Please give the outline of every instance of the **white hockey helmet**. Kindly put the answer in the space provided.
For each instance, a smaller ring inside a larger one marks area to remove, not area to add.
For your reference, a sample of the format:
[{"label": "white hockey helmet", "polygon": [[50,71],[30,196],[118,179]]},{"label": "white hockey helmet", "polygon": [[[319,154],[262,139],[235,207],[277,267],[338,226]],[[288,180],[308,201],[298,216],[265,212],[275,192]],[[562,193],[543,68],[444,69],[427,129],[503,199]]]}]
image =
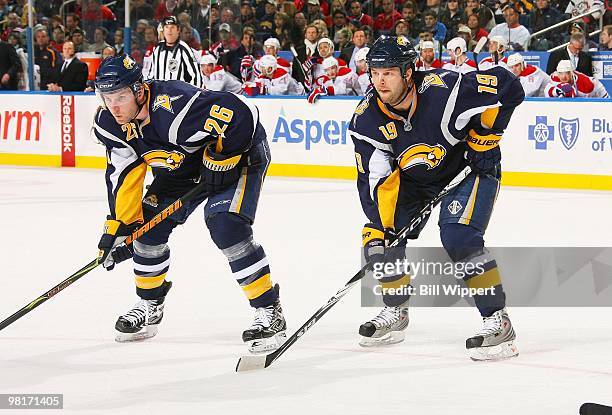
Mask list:
[{"label": "white hockey helmet", "polygon": [[504,49],[502,50],[507,50],[508,44],[505,38],[501,36],[493,36],[489,38],[490,43],[491,42],[496,42],[498,45],[498,50],[500,47]]},{"label": "white hockey helmet", "polygon": [[555,70],[559,73],[568,72],[572,72],[574,69],[572,64],[570,60],[560,60]]},{"label": "white hockey helmet", "polygon": [[466,54],[467,50],[466,40],[460,37],[456,37],[452,39],[447,43],[447,49],[452,52],[455,53],[457,48],[459,48],[462,54]]},{"label": "white hockey helmet", "polygon": [[432,41],[423,41],[421,42],[420,43],[419,50],[424,50],[429,49],[433,50],[435,49],[434,44]]},{"label": "white hockey helmet", "polygon": [[214,55],[213,55],[209,53],[204,53],[204,50],[200,58],[200,65],[212,64],[216,66],[217,60]]},{"label": "white hockey helmet", "polygon": [[355,57],[355,62],[364,61],[366,60],[367,53],[369,52],[370,48],[368,47],[363,47],[356,52]]},{"label": "white hockey helmet", "polygon": [[512,67],[520,63],[520,64],[524,64],[524,60],[523,56],[518,53],[514,53],[508,57],[507,64],[510,67]]},{"label": "white hockey helmet", "polygon": [[338,60],[331,56],[326,58],[325,58],[322,63],[322,66],[324,70],[326,70],[335,66],[338,67]]},{"label": "white hockey helmet", "polygon": [[319,50],[319,46],[324,43],[325,43],[329,44],[331,51],[332,52],[333,52],[335,47],[333,42],[331,39],[324,37],[317,42],[317,50]]},{"label": "white hockey helmet", "polygon": [[277,67],[277,60],[275,56],[269,55],[265,55],[260,58],[259,63],[259,67],[261,71],[264,76],[270,76],[276,71]]},{"label": "white hockey helmet", "polygon": [[267,47],[275,47],[275,48],[277,51],[281,49],[281,47],[280,43],[278,39],[273,37],[269,37],[264,43],[264,49]]}]

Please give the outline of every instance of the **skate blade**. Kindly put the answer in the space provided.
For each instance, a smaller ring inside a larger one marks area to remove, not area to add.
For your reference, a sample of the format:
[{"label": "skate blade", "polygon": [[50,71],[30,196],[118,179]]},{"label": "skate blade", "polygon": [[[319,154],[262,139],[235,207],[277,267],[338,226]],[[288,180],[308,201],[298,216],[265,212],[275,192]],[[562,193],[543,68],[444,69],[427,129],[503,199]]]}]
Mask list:
[{"label": "skate blade", "polygon": [[362,336],[359,345],[362,347],[376,347],[390,345],[402,342],[405,338],[405,334],[404,331],[392,331],[380,337],[368,337]]},{"label": "skate blade", "polygon": [[116,342],[123,343],[141,341],[153,337],[157,334],[158,329],[157,325],[150,325],[145,327],[145,329],[135,333],[127,333],[117,332],[115,339]]},{"label": "skate blade", "polygon": [[481,347],[468,349],[468,356],[474,361],[497,361],[506,359],[517,356],[519,353],[517,348],[512,341],[508,341],[495,346]]},{"label": "skate blade", "polygon": [[246,342],[248,347],[248,351],[253,354],[260,354],[265,353],[276,350],[281,345],[287,340],[287,336],[285,331],[281,331],[271,337],[259,339],[254,340]]}]

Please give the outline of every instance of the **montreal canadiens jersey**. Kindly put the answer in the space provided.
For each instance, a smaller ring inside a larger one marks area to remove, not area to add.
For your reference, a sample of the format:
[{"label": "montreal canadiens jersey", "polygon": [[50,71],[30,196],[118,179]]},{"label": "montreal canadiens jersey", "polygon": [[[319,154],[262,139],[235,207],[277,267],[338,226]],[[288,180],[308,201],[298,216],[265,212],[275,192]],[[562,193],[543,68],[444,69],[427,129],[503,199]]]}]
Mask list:
[{"label": "montreal canadiens jersey", "polygon": [[109,205],[112,217],[126,224],[141,223],[143,219],[141,202],[147,165],[152,168],[156,178],[162,175],[176,192],[173,196],[179,197],[196,184],[202,159],[204,146],[213,141],[217,142],[217,152],[226,155],[234,155],[246,152],[252,147],[265,139],[265,132],[259,121],[258,109],[243,98],[231,93],[203,90],[181,81],[151,81],[144,84],[147,94],[148,118],[142,121],[135,121],[121,125],[116,122],[110,111],[101,107],[96,113],[92,130],[96,139],[106,147],[107,157],[106,180]]},{"label": "montreal canadiens jersey", "polygon": [[464,153],[467,145],[478,151],[485,151],[495,147],[508,124],[514,110],[524,99],[523,89],[517,77],[502,67],[494,67],[489,70],[461,74],[457,72],[440,69],[413,73],[415,84],[407,98],[411,101],[410,109],[402,114],[395,112],[378,98],[372,89],[357,106],[349,126],[349,132],[354,143],[358,175],[358,187],[363,210],[370,221],[388,228],[393,228],[400,184],[412,186],[425,200],[432,198],[465,167]]}]

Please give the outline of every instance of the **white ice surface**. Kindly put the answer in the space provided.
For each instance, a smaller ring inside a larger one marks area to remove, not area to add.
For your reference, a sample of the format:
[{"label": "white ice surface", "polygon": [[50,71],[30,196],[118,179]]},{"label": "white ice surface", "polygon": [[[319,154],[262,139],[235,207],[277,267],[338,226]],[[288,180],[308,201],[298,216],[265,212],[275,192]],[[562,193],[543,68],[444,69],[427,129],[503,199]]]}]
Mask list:
[{"label": "white ice surface", "polygon": [[[0,333],[0,393],[64,393],[64,413],[163,414],[479,414],[577,414],[580,403],[590,401],[612,404],[612,308],[514,308],[509,311],[518,334],[519,357],[505,362],[474,363],[466,357],[463,341],[481,325],[477,311],[469,308],[413,308],[405,343],[377,350],[359,348],[356,328],[376,311],[360,308],[358,289],[348,295],[280,359],[265,371],[236,374],[234,370],[238,357],[246,352],[239,335],[253,316],[222,255],[211,241],[199,210],[171,237],[172,261],[169,277],[175,284],[167,299],[164,321],[156,338],[137,344],[114,343],[114,321],[136,301],[129,262],[110,272],[97,269]],[[0,167],[0,256],[4,271],[0,283],[0,320],[5,318],[93,259],[107,209],[102,171]],[[269,256],[274,280],[281,284],[281,297],[291,332],[342,286],[359,267],[360,229],[364,221],[353,181],[267,179],[254,231]],[[503,187],[486,238],[490,246],[612,246],[612,193],[606,192],[530,190]],[[431,220],[418,244],[439,246],[436,221]]]}]

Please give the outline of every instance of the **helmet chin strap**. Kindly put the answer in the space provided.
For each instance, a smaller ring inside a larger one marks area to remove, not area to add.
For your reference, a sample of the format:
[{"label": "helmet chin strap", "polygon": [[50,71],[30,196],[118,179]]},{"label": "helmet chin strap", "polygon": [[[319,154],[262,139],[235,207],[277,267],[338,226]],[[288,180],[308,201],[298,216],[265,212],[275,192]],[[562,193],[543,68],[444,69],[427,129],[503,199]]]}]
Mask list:
[{"label": "helmet chin strap", "polygon": [[131,121],[134,121],[141,111],[145,104],[147,100],[146,98],[147,90],[142,85],[142,89],[146,90],[145,91],[145,95],[142,97],[144,98],[141,104],[138,104],[138,100],[137,93],[134,93],[134,94],[136,98],[137,106],[138,106],[135,114],[131,117]]},{"label": "helmet chin strap", "polygon": [[390,103],[389,105],[393,108],[395,108],[401,104],[411,91],[413,86],[413,82],[412,85],[407,78],[404,78],[404,82],[406,86],[405,91],[405,93],[394,103]]}]

